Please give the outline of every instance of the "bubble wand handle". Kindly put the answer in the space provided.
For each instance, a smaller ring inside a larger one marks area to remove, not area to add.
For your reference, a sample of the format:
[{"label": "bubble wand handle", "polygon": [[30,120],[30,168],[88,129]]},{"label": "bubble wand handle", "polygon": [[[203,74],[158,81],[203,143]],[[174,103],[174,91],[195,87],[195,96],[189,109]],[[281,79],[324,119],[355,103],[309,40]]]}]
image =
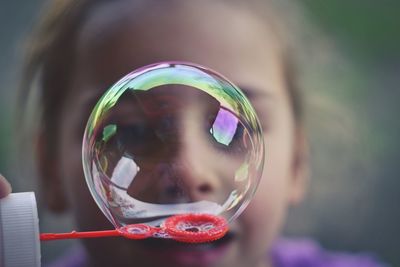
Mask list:
[{"label": "bubble wand handle", "polygon": [[40,240],[43,241],[47,241],[65,239],[74,239],[89,238],[108,237],[112,237],[121,236],[121,233],[117,230],[102,230],[104,231],[99,231],[79,232],[73,231],[69,233],[44,233],[40,234]]}]

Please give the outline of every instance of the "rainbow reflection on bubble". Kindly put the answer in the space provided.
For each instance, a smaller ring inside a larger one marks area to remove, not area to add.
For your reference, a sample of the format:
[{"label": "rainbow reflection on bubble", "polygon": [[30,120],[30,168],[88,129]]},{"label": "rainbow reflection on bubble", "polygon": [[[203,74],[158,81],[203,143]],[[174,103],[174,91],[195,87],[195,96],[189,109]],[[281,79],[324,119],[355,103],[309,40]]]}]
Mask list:
[{"label": "rainbow reflection on bubble", "polygon": [[160,226],[169,216],[191,213],[200,213],[222,216],[229,222],[236,218],[248,204],[258,185],[261,176],[264,160],[264,147],[262,131],[255,112],[249,101],[239,89],[225,78],[213,71],[195,64],[179,62],[164,62],[147,66],[131,72],[113,85],[101,98],[93,110],[86,127],[83,142],[83,165],[87,184],[97,204],[109,220],[118,228],[135,223],[143,223],[154,226]]}]

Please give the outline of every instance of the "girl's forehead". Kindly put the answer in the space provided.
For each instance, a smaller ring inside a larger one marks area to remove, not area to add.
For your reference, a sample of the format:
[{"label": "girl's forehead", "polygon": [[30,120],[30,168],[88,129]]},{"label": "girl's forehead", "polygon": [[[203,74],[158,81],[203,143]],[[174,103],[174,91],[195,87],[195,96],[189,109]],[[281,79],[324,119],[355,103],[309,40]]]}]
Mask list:
[{"label": "girl's forehead", "polygon": [[91,12],[78,34],[77,47],[77,70],[81,77],[99,85],[108,86],[126,74],[139,67],[159,61],[187,61],[207,66],[223,74],[235,82],[248,85],[255,89],[274,88],[276,83],[282,78],[282,66],[281,54],[276,36],[265,21],[250,12],[234,5],[222,4],[218,1],[176,1],[172,4],[148,5],[135,6],[137,2],[147,1],[116,1],[116,2],[99,6]]}]

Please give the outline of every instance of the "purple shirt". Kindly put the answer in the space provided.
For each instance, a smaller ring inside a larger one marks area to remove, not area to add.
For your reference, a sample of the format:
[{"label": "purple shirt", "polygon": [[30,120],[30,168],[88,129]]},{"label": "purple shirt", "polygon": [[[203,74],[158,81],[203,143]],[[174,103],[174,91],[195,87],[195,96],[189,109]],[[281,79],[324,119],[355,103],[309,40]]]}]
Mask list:
[{"label": "purple shirt", "polygon": [[330,252],[323,249],[314,241],[310,239],[280,239],[274,246],[271,252],[271,256],[274,267],[388,267],[388,265],[379,262],[377,258],[370,254],[364,253],[359,253],[355,254],[340,252]]},{"label": "purple shirt", "polygon": [[[274,267],[387,267],[389,266],[379,262],[373,255],[364,253],[354,254],[339,252],[329,252],[322,249],[315,241],[308,239],[280,239],[274,246],[271,252],[271,259]],[[84,249],[78,246],[70,250],[55,262],[46,267],[86,267],[87,257]]]}]

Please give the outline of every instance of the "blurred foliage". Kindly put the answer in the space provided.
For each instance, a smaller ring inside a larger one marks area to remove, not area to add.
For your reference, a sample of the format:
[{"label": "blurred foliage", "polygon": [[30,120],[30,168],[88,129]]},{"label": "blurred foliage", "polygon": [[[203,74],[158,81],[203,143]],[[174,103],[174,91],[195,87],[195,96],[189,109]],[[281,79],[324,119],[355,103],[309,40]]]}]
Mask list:
[{"label": "blurred foliage", "polygon": [[303,0],[305,7],[319,24],[338,39],[343,41],[353,54],[358,60],[381,61],[381,60],[390,61],[400,57],[400,36],[399,32],[400,24],[400,1],[392,0],[374,1],[370,0],[360,1],[353,0],[347,1],[331,1],[309,0]]},{"label": "blurred foliage", "polygon": [[[365,250],[373,251],[393,266],[400,266],[400,256],[396,239],[400,222],[400,214],[396,203],[400,202],[398,172],[398,163],[400,159],[400,121],[397,115],[400,111],[398,102],[400,98],[400,1],[390,0],[377,1],[369,0],[360,1],[352,0],[323,1],[317,0],[302,0],[309,17],[321,30],[331,37],[344,55],[352,63],[353,68],[339,65],[334,67],[329,75],[318,81],[321,87],[325,85],[329,88],[334,88],[327,93],[353,110],[356,116],[355,124],[358,129],[355,139],[362,139],[361,157],[368,158],[364,171],[354,164],[344,176],[349,179],[346,187],[330,199],[336,205],[345,205],[342,210],[329,210],[344,219],[340,222],[332,221],[332,217],[320,212],[319,216],[327,216],[326,222],[319,217],[320,229],[309,231],[318,239],[329,248],[335,249],[356,250],[361,247]],[[338,199],[343,190],[348,194],[345,201]],[[330,192],[321,192],[327,196],[321,198],[329,199]],[[348,236],[339,238],[333,237],[344,233]],[[328,184],[335,185],[332,181],[323,181]],[[334,181],[342,178],[332,177]],[[314,74],[317,81],[319,74]],[[317,212],[311,216],[318,217]],[[333,185],[330,191],[335,190]],[[311,206],[316,204],[308,202]],[[335,224],[330,226],[329,222]]]},{"label": "blurred foliage", "polygon": [[[369,141],[369,145],[376,157],[382,157],[392,154],[398,155],[397,148],[399,144],[398,137],[400,133],[400,122],[392,115],[399,112],[397,101],[400,97],[400,91],[398,87],[400,80],[400,1],[392,0],[375,1],[371,0],[360,1],[352,0],[330,1],[308,0],[302,0],[311,20],[325,32],[332,37],[346,55],[356,66],[357,71],[348,76],[340,77],[340,80],[345,80],[345,90],[336,90],[335,97],[342,101],[347,101],[360,116],[368,121],[373,130],[365,132],[365,138]],[[327,81],[331,84],[335,81]]]}]

